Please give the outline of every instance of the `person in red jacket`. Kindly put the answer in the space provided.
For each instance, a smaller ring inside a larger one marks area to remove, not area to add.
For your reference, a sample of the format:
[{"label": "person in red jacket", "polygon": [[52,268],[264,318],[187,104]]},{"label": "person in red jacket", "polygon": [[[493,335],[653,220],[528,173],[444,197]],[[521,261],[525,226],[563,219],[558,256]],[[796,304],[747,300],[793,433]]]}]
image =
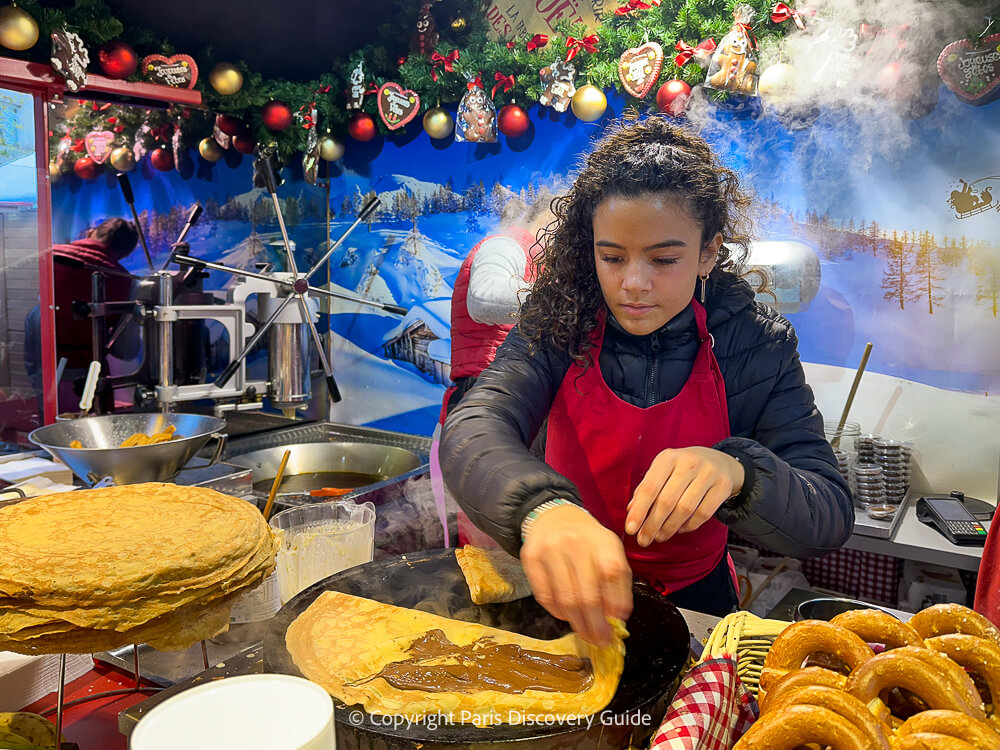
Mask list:
[{"label": "person in red jacket", "polygon": [[[451,309],[451,378],[454,385],[446,390],[432,452],[432,480],[442,524],[446,526],[444,491],[437,460],[437,435],[445,418],[488,366],[513,325],[518,311],[528,292],[533,275],[533,259],[539,249],[534,236],[554,218],[550,206],[554,195],[543,189],[529,207],[512,198],[504,208],[499,231],[481,240],[464,259],[454,285]],[[479,546],[494,547],[495,543],[471,524],[464,513],[458,512],[458,543],[475,543]]]},{"label": "person in red jacket", "polygon": [[[59,387],[59,412],[76,411],[79,407],[78,381],[85,376],[93,355],[91,319],[74,310],[74,302],[91,302],[91,278],[94,271],[105,275],[105,298],[109,301],[124,301],[132,298],[132,276],[121,262],[137,246],[138,232],[131,222],[116,217],[107,219],[89,230],[83,238],[64,244],[52,245],[57,358],[66,358],[66,365]],[[37,312],[32,310],[26,321],[26,366],[30,376],[40,387],[41,373],[41,349],[38,332]],[[136,355],[140,344],[135,325],[117,338],[110,353],[120,359],[128,359]],[[115,324],[113,317],[109,322]]]}]

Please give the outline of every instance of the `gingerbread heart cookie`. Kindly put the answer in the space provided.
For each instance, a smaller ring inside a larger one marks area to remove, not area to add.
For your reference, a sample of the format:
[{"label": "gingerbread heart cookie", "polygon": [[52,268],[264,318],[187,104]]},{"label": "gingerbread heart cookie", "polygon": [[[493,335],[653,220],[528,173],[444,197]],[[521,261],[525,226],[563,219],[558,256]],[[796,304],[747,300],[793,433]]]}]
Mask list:
[{"label": "gingerbread heart cookie", "polygon": [[168,57],[156,54],[145,57],[142,62],[143,77],[149,82],[179,88],[192,89],[197,81],[198,71],[197,66],[192,58],[188,55],[179,54]]},{"label": "gingerbread heart cookie", "polygon": [[399,84],[389,82],[382,85],[379,89],[377,99],[378,108],[381,119],[390,130],[394,130],[403,126],[413,119],[419,111],[420,105],[419,95],[414,91],[402,88]]},{"label": "gingerbread heart cookie", "polygon": [[618,65],[619,76],[625,90],[634,97],[641,99],[651,90],[657,80],[662,68],[664,52],[661,46],[655,42],[647,42],[639,47],[627,49],[620,57]]},{"label": "gingerbread heart cookie", "polygon": [[1000,94],[1000,32],[983,38],[978,46],[972,40],[964,39],[951,43],[944,48],[937,61],[937,68],[942,81],[964,102],[974,105],[985,105],[995,100]]}]

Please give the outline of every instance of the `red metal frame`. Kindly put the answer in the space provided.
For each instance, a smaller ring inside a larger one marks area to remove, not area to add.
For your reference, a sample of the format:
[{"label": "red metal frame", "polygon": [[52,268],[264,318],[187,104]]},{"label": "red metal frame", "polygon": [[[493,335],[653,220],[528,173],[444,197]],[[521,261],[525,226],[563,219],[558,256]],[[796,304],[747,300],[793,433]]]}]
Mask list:
[{"label": "red metal frame", "polygon": [[196,107],[201,105],[201,95],[198,91],[140,82],[121,81],[94,74],[88,74],[85,88],[78,92],[67,91],[63,80],[48,65],[9,58],[0,57],[0,87],[31,94],[34,98],[35,149],[37,181],[37,226],[40,294],[44,421],[47,425],[55,420],[57,408],[57,390],[54,382],[56,365],[54,298],[52,252],[52,218],[48,163],[48,104],[65,96],[72,98],[87,98],[88,94],[98,93],[127,99],[131,103],[174,103]]}]

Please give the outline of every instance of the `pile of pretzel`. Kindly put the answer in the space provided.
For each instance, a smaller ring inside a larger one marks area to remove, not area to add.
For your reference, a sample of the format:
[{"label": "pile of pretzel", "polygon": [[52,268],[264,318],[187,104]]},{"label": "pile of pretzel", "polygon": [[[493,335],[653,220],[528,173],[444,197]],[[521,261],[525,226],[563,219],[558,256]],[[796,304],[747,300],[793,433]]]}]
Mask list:
[{"label": "pile of pretzel", "polygon": [[[1000,630],[977,612],[957,604],[942,604],[925,609],[904,623],[878,610],[852,610],[828,621],[808,620],[789,625],[775,640],[766,657],[760,681],[760,717],[733,750],[789,750],[805,745],[845,750],[1000,750]],[[818,666],[802,666],[811,655],[835,655],[849,670],[849,674]],[[870,644],[882,644],[886,649],[877,655]],[[897,701],[905,698],[905,711],[899,710]],[[892,710],[912,716],[899,717]]]}]

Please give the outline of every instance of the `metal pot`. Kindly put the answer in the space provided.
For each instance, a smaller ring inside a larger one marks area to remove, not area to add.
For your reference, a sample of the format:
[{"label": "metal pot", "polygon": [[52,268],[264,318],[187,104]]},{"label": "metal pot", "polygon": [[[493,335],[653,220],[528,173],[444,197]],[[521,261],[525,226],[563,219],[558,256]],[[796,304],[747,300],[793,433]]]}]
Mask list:
[{"label": "metal pot", "polygon": [[285,496],[301,494],[328,486],[359,488],[417,469],[420,465],[420,458],[416,453],[399,447],[374,443],[352,442],[314,442],[275,447],[229,457],[228,462],[253,470],[253,483],[266,491],[276,475],[286,448],[291,451],[278,493]]},{"label": "metal pot", "polygon": [[[215,440],[216,444],[209,465],[217,463],[225,446],[226,437],[221,431],[225,426],[225,420],[196,414],[115,414],[56,422],[34,430],[29,435],[29,440],[69,467],[88,487],[107,477],[116,485],[168,481],[174,478],[209,440]],[[176,438],[162,443],[122,448],[121,443],[135,433],[155,434],[173,425]],[[70,443],[77,439],[85,448],[71,448]]]},{"label": "metal pot", "polygon": [[[605,710],[593,716],[593,722],[549,726],[505,725],[483,728],[461,724],[437,726],[416,722],[411,724],[380,721],[356,706],[349,707],[335,700],[338,749],[362,750],[444,750],[510,747],[519,750],[549,750],[553,748],[620,749],[633,745],[642,747],[659,725],[689,654],[689,630],[677,608],[648,585],[638,581],[633,584],[634,610],[626,625],[628,632],[624,670],[616,694]],[[535,638],[552,639],[569,632],[567,624],[553,618],[531,597],[504,604],[474,605],[453,551],[446,549],[389,557],[346,570],[312,585],[287,602],[273,619],[264,640],[265,670],[301,676],[284,644],[287,627],[324,591],[334,590],[383,602],[518,632]]]}]

